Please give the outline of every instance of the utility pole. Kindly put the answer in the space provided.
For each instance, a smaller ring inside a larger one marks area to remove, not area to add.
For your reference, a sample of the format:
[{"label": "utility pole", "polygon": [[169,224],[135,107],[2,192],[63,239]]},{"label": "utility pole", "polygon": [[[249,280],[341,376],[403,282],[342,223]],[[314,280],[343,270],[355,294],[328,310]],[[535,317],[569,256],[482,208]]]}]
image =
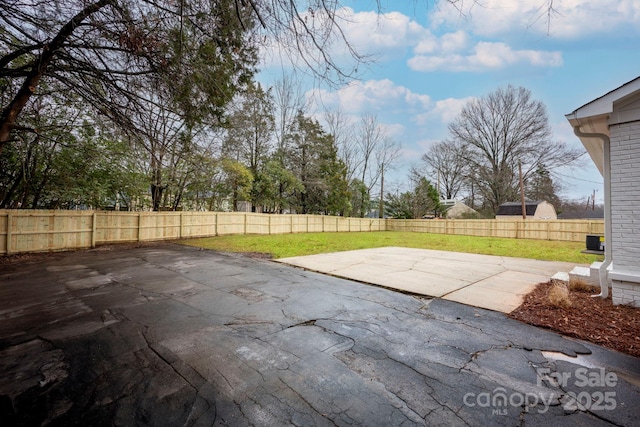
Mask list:
[{"label": "utility pole", "polygon": [[381,168],[382,171],[381,176],[380,198],[379,203],[379,218],[384,218],[384,203],[383,199],[384,191],[384,163],[382,163]]},{"label": "utility pole", "polygon": [[520,193],[521,192],[522,213],[523,220],[527,219],[526,218],[526,206],[524,190],[523,178],[522,171],[521,162],[519,159],[518,163],[519,169]]}]

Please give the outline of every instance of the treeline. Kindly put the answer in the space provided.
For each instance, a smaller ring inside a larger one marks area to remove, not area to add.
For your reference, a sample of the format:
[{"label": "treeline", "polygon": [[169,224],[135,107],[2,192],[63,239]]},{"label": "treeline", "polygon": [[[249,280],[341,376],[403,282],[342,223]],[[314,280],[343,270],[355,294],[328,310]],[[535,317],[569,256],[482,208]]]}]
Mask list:
[{"label": "treeline", "polygon": [[251,83],[228,104],[228,109],[215,125],[204,123],[189,123],[168,105],[158,102],[130,117],[143,132],[125,132],[103,117],[80,110],[66,99],[53,97],[33,104],[23,120],[39,132],[16,132],[17,137],[0,154],[0,208],[59,209],[185,210],[251,210],[272,213],[288,212],[364,216],[371,211],[371,191],[387,168],[391,167],[398,153],[399,144],[389,139],[374,116],[364,116],[355,124],[336,111],[326,117],[336,134],[331,134],[305,111],[305,101],[299,87],[289,78],[284,78],[273,88],[265,91],[259,84]]}]

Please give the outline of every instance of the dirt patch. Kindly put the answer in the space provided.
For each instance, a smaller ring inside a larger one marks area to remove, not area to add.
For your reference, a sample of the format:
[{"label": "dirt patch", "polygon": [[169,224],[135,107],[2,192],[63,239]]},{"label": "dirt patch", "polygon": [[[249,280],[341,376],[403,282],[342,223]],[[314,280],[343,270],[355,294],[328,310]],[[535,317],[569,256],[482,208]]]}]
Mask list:
[{"label": "dirt patch", "polygon": [[634,356],[640,357],[640,309],[624,305],[612,305],[611,295],[607,299],[595,298],[591,296],[598,293],[599,289],[593,288],[573,289],[569,293],[570,306],[554,305],[549,300],[549,292],[554,288],[551,282],[539,284],[536,289],[526,296],[523,304],[509,314],[510,317],[529,324],[554,330],[561,334],[577,338]]},{"label": "dirt patch", "polygon": [[243,255],[250,258],[265,259],[273,259],[273,255],[269,253],[257,252],[243,252],[242,255]]},{"label": "dirt patch", "polygon": [[102,244],[90,249],[76,249],[45,252],[37,252],[19,253],[8,255],[0,255],[0,265],[5,264],[10,264],[38,262],[42,262],[46,260],[52,260],[59,259],[71,253],[78,252],[96,252],[131,249],[145,247],[164,245],[168,243],[173,243],[170,241],[149,241],[145,242],[129,242],[106,244]]}]

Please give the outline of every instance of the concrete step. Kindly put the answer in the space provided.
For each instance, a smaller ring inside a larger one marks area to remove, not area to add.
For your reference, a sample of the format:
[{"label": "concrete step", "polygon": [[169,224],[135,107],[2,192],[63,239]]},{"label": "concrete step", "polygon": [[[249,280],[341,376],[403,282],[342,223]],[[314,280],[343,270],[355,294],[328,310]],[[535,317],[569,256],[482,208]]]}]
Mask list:
[{"label": "concrete step", "polygon": [[598,270],[596,268],[595,270],[590,267],[584,267],[576,266],[569,274],[570,279],[574,279],[581,280],[594,286],[598,286],[599,280]]},{"label": "concrete step", "polygon": [[[589,267],[576,266],[569,273],[563,272],[559,272],[551,277],[552,281],[568,284],[571,279],[578,279],[596,287],[600,285],[599,278],[599,270],[603,262],[595,262]],[[609,271],[613,268],[612,263],[607,269]]]},{"label": "concrete step", "polygon": [[561,283],[568,284],[570,277],[569,278],[569,273],[563,272],[558,272],[551,277],[551,281],[554,283]]}]

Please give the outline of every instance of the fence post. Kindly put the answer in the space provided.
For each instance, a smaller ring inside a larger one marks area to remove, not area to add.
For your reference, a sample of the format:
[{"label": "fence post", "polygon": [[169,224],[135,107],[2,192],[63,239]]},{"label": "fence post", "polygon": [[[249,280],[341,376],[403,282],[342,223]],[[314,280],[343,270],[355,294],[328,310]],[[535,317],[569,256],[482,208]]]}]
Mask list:
[{"label": "fence post", "polygon": [[214,229],[214,235],[217,236],[218,236],[218,214],[217,211],[214,215],[214,222],[215,220]]},{"label": "fence post", "polygon": [[94,211],[92,215],[92,222],[91,241],[91,248],[95,248],[96,246],[96,240],[97,220],[97,213]]},{"label": "fence post", "polygon": [[6,254],[9,255],[11,254],[11,250],[12,230],[12,222],[13,216],[11,212],[7,212],[7,230],[6,239],[7,239],[6,246]]},{"label": "fence post", "polygon": [[142,216],[142,212],[139,212],[138,215],[137,240],[139,243],[141,240],[141,232]]},{"label": "fence post", "polygon": [[179,221],[180,219],[179,228],[179,238],[182,239],[183,237],[183,212],[180,212],[179,217],[180,215]]},{"label": "fence post", "polygon": [[547,239],[545,239],[551,241],[550,234],[550,229],[549,222],[551,221],[547,221],[546,224],[546,235]]}]

